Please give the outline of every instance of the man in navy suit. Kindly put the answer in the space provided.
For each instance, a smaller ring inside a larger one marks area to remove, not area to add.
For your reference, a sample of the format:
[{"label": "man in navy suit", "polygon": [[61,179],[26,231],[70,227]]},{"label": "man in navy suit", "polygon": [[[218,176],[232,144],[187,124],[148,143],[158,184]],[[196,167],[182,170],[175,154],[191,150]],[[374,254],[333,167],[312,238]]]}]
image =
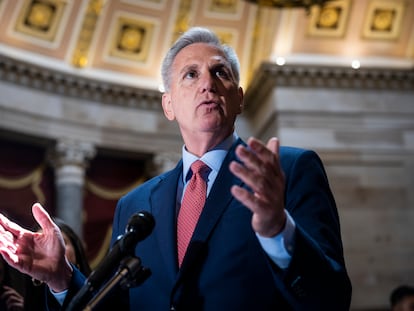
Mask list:
[{"label": "man in navy suit", "polygon": [[[184,142],[182,159],[174,169],[150,180],[120,199],[115,214],[113,226],[113,244],[116,237],[123,233],[130,217],[138,211],[146,210],[154,216],[156,225],[150,236],[136,246],[135,253],[153,273],[141,286],[130,289],[126,299],[130,310],[297,310],[349,310],[351,295],[351,287],[345,266],[337,210],[322,163],[314,152],[290,147],[279,147],[278,138],[271,138],[266,144],[252,137],[243,143],[234,130],[235,119],[243,111],[243,91],[239,84],[239,63],[235,52],[229,47],[223,46],[212,32],[203,28],[192,28],[180,37],[166,55],[162,68],[165,91],[162,98],[162,106],[167,119],[178,123]],[[34,204],[32,213],[43,228],[43,234],[32,233],[9,221],[4,217],[0,217],[0,252],[9,263],[20,270],[46,282],[61,304],[66,305],[83,284],[84,277],[65,260],[61,234],[40,205]],[[177,262],[177,216],[180,212],[181,201],[191,174],[190,165],[198,159],[208,165],[207,184],[207,198],[181,265]]]}]

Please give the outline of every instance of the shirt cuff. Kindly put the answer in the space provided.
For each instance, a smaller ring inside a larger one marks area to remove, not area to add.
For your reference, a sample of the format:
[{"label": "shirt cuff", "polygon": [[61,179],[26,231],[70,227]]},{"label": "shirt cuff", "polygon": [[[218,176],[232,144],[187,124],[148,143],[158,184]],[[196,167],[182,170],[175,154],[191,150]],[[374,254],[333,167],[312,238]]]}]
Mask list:
[{"label": "shirt cuff", "polygon": [[286,219],[286,223],[284,229],[280,233],[273,237],[263,237],[256,233],[256,235],[263,249],[275,264],[284,269],[288,267],[290,263],[293,251],[294,245],[294,234],[296,226],[294,221],[290,214],[285,209]]}]

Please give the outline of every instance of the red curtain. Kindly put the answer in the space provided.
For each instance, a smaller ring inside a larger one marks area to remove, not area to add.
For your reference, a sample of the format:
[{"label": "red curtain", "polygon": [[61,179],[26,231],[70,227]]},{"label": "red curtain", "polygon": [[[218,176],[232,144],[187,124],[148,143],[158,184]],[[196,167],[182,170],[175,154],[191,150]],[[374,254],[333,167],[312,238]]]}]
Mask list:
[{"label": "red curtain", "polygon": [[39,202],[53,215],[55,210],[54,207],[54,179],[53,170],[46,164],[46,148],[5,139],[0,137],[0,211],[23,226],[30,229],[34,227],[35,223],[31,211],[31,207],[35,202]]},{"label": "red curtain", "polygon": [[86,213],[86,220],[84,224],[84,235],[87,246],[87,253],[93,268],[99,262],[106,253],[108,249],[112,226],[112,222],[114,213],[118,199],[124,194],[131,190],[144,180],[145,164],[145,160],[115,158],[112,156],[103,156],[98,154],[91,162],[86,173],[86,178],[84,200],[84,209]]}]

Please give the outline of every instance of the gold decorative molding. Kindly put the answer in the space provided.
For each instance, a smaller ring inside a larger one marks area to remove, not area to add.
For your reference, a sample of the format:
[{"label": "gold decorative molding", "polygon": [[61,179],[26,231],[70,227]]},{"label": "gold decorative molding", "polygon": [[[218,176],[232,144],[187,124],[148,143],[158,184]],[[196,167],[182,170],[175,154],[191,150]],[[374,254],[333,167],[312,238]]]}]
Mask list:
[{"label": "gold decorative molding", "polygon": [[215,32],[221,43],[234,47],[236,46],[237,36],[237,30],[235,29],[231,29],[227,30],[222,28],[218,28],[220,29],[215,30]]},{"label": "gold decorative molding", "polygon": [[144,178],[139,178],[139,179],[128,186],[120,189],[114,189],[101,186],[87,179],[86,182],[86,188],[94,194],[101,198],[103,198],[107,200],[117,200],[122,196],[138,186],[144,182]]},{"label": "gold decorative molding", "polygon": [[188,30],[190,23],[190,15],[192,7],[192,0],[181,0],[179,6],[174,28],[172,39],[172,43],[173,43],[177,40],[179,36],[187,30]]},{"label": "gold decorative molding", "polygon": [[258,5],[254,12],[253,27],[249,46],[250,48],[248,61],[244,65],[244,71],[246,75],[246,80],[245,84],[246,86],[250,85],[252,79],[255,79],[255,72],[262,62],[267,60],[272,57],[272,50],[275,43],[274,40],[277,32],[282,31],[280,24],[283,19],[281,15],[286,13],[279,10],[269,9]]},{"label": "gold decorative molding", "polygon": [[404,9],[404,2],[400,0],[389,1],[383,0],[371,0],[368,7],[362,33],[363,38],[372,39],[397,39],[401,32],[402,20]]},{"label": "gold decorative molding", "polygon": [[[85,188],[97,196],[104,199],[109,200],[117,200],[123,195],[129,192],[141,184],[145,181],[144,177],[139,178],[139,179],[128,186],[123,188],[115,189],[104,187],[97,184],[88,179],[86,180],[85,184]],[[96,256],[91,260],[90,264],[92,268],[96,267],[106,254],[110,244],[112,233],[112,226],[109,226],[106,231],[104,239],[98,252]]]},{"label": "gold decorative molding", "polygon": [[98,19],[101,14],[104,5],[106,0],[90,0],[87,6],[85,16],[83,20],[81,30],[79,34],[78,40],[72,56],[72,64],[77,67],[82,68],[86,67],[88,65],[89,57],[89,52],[91,43]]},{"label": "gold decorative molding", "polygon": [[237,21],[241,20],[245,5],[243,1],[237,0],[209,0],[207,1],[203,1],[203,13],[207,18],[220,19],[224,19],[229,22],[233,21]]},{"label": "gold decorative molding", "polygon": [[23,5],[18,17],[15,29],[18,32],[44,40],[52,42],[56,39],[56,35],[61,21],[66,4],[66,0],[26,0]]},{"label": "gold decorative molding", "polygon": [[0,17],[2,12],[4,1],[2,0],[0,0]]},{"label": "gold decorative molding", "polygon": [[112,236],[112,226],[109,226],[109,227],[106,231],[103,241],[99,250],[97,254],[89,263],[92,269],[95,269],[105,256],[107,255],[109,247],[110,247],[110,243]]},{"label": "gold decorative molding", "polygon": [[44,169],[44,165],[42,164],[36,168],[31,172],[25,176],[17,177],[13,178],[9,177],[0,176],[0,187],[7,189],[20,189],[25,187],[30,186],[33,192],[36,197],[37,201],[43,204],[45,203],[45,196],[40,186]]},{"label": "gold decorative molding", "polygon": [[209,0],[208,3],[208,10],[211,12],[219,13],[223,14],[236,14],[238,11],[239,0]]},{"label": "gold decorative molding", "polygon": [[125,3],[133,5],[137,5],[138,4],[141,6],[147,7],[160,9],[161,8],[165,5],[166,0],[146,0],[142,1],[132,0],[120,0],[121,3]]}]

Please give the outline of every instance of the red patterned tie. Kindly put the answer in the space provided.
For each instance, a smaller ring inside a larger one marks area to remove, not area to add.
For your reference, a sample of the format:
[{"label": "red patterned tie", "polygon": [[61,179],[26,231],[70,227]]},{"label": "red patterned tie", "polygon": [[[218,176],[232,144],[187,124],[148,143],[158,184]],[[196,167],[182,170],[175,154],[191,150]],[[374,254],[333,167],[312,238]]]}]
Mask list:
[{"label": "red patterned tie", "polygon": [[199,217],[204,206],[206,198],[207,184],[203,177],[203,175],[210,169],[204,162],[197,160],[192,164],[191,169],[193,173],[185,191],[178,217],[177,226],[177,237],[178,259],[179,266],[181,266],[187,247],[191,238]]}]

